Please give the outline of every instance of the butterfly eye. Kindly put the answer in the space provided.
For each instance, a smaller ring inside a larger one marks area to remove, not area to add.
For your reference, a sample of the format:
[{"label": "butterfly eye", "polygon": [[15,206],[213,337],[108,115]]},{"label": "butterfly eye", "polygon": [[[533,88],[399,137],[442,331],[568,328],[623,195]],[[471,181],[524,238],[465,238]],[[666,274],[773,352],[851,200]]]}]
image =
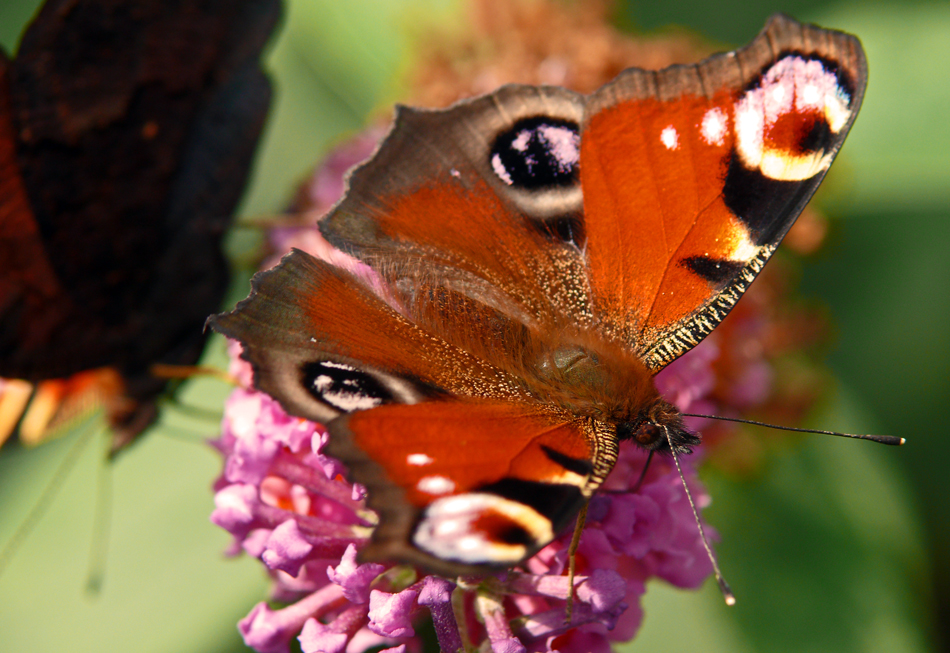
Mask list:
[{"label": "butterfly eye", "polygon": [[545,117],[534,117],[520,120],[510,130],[498,136],[491,150],[490,163],[493,171],[506,185],[531,190],[541,190],[567,187],[576,184],[578,180],[580,145],[578,125],[573,122]]},{"label": "butterfly eye", "polygon": [[650,447],[658,442],[662,434],[660,428],[655,424],[650,422],[646,422],[641,424],[637,430],[632,434],[632,438],[639,444],[646,447]]}]

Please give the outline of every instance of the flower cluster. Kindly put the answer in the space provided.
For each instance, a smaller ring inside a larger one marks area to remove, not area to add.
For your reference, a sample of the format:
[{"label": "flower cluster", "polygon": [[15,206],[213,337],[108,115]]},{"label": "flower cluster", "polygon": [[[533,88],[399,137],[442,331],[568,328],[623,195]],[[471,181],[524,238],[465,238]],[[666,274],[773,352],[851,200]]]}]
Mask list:
[{"label": "flower cluster", "polygon": [[[322,426],[287,415],[275,400],[262,393],[240,387],[226,403],[222,435],[215,443],[226,459],[223,473],[217,484],[212,521],[234,535],[233,554],[242,551],[261,560],[274,578],[273,601],[285,606],[275,609],[262,602],[238,625],[247,644],[261,653],[282,653],[296,636],[304,653],[358,651],[380,645],[420,650],[420,625],[429,617],[442,650],[451,651],[487,643],[495,653],[521,651],[609,651],[609,642],[632,639],[643,617],[638,603],[649,577],[658,577],[680,587],[697,588],[711,571],[684,489],[672,461],[654,459],[641,482],[647,455],[635,446],[623,445],[618,463],[590,507],[576,557],[575,595],[569,621],[567,616],[568,580],[566,573],[571,532],[561,536],[518,569],[485,579],[465,578],[450,581],[403,566],[357,563],[356,554],[371,532],[375,516],[365,508],[362,488],[345,482],[339,462],[322,454],[328,436]],[[661,388],[683,408],[694,405],[712,385],[710,368],[716,349],[698,348],[672,365],[657,378]],[[687,457],[682,462],[691,491],[701,506],[709,502]],[[251,370],[239,357],[239,345],[232,345],[232,375],[247,384]]]}]

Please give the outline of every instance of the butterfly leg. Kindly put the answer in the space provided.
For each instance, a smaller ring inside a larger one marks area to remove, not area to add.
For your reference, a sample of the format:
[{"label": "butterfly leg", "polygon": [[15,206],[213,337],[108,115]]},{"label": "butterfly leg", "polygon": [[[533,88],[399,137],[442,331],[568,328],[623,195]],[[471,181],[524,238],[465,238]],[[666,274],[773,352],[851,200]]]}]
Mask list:
[{"label": "butterfly leg", "polygon": [[584,504],[579,513],[577,519],[572,539],[568,553],[568,584],[569,588],[567,597],[566,608],[566,623],[570,622],[572,618],[573,603],[574,597],[574,585],[576,556],[576,552],[579,545],[580,537],[586,522],[587,509],[590,502]]}]

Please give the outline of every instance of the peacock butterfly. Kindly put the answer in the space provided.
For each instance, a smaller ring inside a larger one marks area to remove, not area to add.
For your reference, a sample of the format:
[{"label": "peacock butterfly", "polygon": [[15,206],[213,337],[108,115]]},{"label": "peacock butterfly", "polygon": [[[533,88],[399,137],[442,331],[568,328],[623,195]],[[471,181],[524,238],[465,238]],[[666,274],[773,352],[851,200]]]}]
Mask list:
[{"label": "peacock butterfly", "polygon": [[680,412],[659,396],[652,377],[712,331],[753,281],[822,180],[858,113],[866,83],[866,60],[857,38],[776,16],[747,47],[694,64],[657,71],[630,69],[587,97],[561,88],[512,85],[439,111],[398,107],[394,126],[371,160],[351,173],[347,194],[318,225],[329,242],[359,262],[339,267],[296,250],[252,281],[252,292],[234,311],[208,318],[212,328],[241,342],[258,388],[274,396],[292,414],[326,424],[330,434],[328,451],[346,464],[353,480],[364,484],[380,520],[362,558],[407,562],[450,576],[516,565],[552,540],[573,518],[612,469],[621,440],[661,453],[688,453],[701,439],[685,427]]},{"label": "peacock butterfly", "polygon": [[151,373],[153,364],[186,365],[196,362],[204,347],[203,320],[220,306],[230,275],[220,246],[244,185],[269,103],[270,85],[260,68],[259,55],[277,22],[280,0],[219,0],[199,4],[162,0],[126,3],[103,0],[49,0],[24,34],[15,60],[0,59],[0,377],[0,443],[20,421],[21,436],[39,437],[87,401],[104,402],[114,435],[113,452],[126,445],[156,418],[156,400],[168,381]]}]

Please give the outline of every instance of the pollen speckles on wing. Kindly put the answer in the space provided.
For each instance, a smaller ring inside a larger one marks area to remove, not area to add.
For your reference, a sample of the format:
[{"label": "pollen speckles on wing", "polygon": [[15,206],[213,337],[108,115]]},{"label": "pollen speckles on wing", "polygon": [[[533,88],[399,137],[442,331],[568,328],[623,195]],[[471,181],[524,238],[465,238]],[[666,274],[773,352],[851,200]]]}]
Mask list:
[{"label": "pollen speckles on wing", "polygon": [[677,131],[671,124],[663,129],[660,136],[660,140],[667,149],[672,150],[678,149],[679,145],[679,140]]}]

